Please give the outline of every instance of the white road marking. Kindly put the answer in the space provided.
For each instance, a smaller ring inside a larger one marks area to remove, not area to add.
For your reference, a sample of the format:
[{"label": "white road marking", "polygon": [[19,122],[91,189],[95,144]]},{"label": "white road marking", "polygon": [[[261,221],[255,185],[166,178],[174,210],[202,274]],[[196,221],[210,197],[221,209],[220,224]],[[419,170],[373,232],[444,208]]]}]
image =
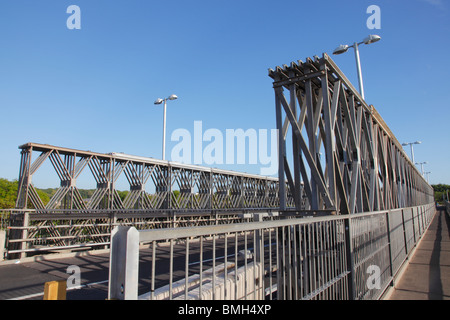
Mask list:
[{"label": "white road marking", "polygon": [[[76,286],[72,286],[67,288],[67,291],[81,289],[81,288],[91,286],[106,283],[110,280],[104,280],[102,281],[94,282],[86,284],[84,284]],[[9,299],[6,300],[24,300],[33,298],[41,296],[45,295],[44,294],[44,292],[39,292],[41,293],[38,293],[22,296]]]}]

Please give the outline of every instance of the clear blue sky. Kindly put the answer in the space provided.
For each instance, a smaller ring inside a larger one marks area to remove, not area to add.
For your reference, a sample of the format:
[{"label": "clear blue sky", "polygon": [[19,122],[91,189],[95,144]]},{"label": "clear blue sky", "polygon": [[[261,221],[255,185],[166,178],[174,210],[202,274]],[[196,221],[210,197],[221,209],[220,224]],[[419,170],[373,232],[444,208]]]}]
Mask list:
[{"label": "clear blue sky", "polygon": [[[429,161],[425,169],[432,172],[429,183],[450,183],[450,88],[450,68],[448,60],[450,49],[450,3],[443,0],[360,0],[278,1],[250,0],[207,1],[81,0],[0,0],[0,85],[1,135],[0,178],[18,179],[20,154],[18,146],[27,142],[34,142],[100,152],[121,152],[142,156],[161,158],[162,107],[153,105],[154,100],[176,94],[180,99],[169,103],[167,128],[168,140],[166,153],[170,158],[170,151],[176,143],[170,141],[170,135],[177,127],[193,131],[194,121],[202,120],[204,129],[215,128],[225,133],[226,129],[275,129],[274,95],[267,69],[296,60],[332,52],[337,45],[361,40],[371,33],[380,34],[382,41],[360,49],[366,99],[367,103],[374,105],[400,142],[423,141],[414,149],[416,162]],[[357,88],[357,80],[353,51],[332,57]],[[66,25],[68,5],[79,5],[81,12],[81,30],[69,30]],[[365,24],[370,15],[365,11],[370,4],[381,7],[381,30],[369,30]],[[259,173],[259,165],[223,165],[226,169]]]}]

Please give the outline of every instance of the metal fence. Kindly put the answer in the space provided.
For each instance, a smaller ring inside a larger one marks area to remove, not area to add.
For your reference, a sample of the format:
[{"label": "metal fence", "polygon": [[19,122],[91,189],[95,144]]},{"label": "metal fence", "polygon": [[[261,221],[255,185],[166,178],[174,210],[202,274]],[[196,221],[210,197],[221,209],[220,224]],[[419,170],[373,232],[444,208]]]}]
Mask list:
[{"label": "metal fence", "polygon": [[247,223],[158,230],[138,230],[133,227],[119,226],[112,232],[109,286],[109,299],[289,299],[379,299],[395,278],[399,270],[427,228],[435,212],[434,203],[422,206],[350,215],[333,215],[318,217],[289,217],[274,221],[255,221]]}]

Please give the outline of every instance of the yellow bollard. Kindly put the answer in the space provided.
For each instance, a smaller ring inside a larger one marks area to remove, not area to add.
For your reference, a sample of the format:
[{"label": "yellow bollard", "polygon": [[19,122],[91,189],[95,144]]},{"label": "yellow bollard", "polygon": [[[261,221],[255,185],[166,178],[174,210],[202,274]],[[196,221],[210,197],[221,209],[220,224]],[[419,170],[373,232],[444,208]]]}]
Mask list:
[{"label": "yellow bollard", "polygon": [[66,280],[62,280],[58,281],[45,282],[44,295],[44,300],[66,300]]}]

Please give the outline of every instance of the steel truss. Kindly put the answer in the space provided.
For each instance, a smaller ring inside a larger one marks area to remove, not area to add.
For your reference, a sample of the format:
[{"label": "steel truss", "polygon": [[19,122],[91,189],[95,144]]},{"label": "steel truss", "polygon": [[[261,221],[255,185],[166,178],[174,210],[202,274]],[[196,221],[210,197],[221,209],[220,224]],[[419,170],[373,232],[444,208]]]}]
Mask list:
[{"label": "steel truss", "polygon": [[[274,178],[183,164],[117,153],[104,154],[33,143],[27,143],[19,147],[21,154],[18,194],[16,205],[17,212],[11,215],[9,238],[9,256],[36,252],[84,247],[101,247],[109,244],[110,232],[115,225],[132,225],[138,228],[153,228],[182,227],[243,222],[251,218],[253,212],[262,210],[266,212],[275,211],[270,217],[278,215],[279,202],[278,195],[278,179]],[[48,203],[44,204],[32,182],[36,173],[46,161],[50,162],[60,181],[59,187]],[[89,199],[83,199],[77,185],[77,179],[88,169],[96,185],[95,191]],[[121,176],[125,176],[129,186],[129,191],[123,200],[115,186]],[[285,201],[292,206],[292,197],[288,197]]]},{"label": "steel truss", "polygon": [[[278,193],[278,179],[275,178],[197,166],[187,165],[154,159],[134,156],[118,153],[104,154],[33,143],[28,143],[19,147],[22,151],[19,178],[19,187],[16,208],[20,209],[33,208],[39,210],[69,209],[74,210],[96,210],[100,209],[117,210],[134,210],[191,209],[195,210],[212,209],[261,208],[275,208],[279,206]],[[32,182],[33,175],[48,159],[60,179],[60,187],[45,206]],[[77,179],[86,168],[91,172],[96,184],[95,192],[90,199],[83,199],[76,185]],[[121,175],[125,175],[129,185],[129,192],[122,202],[115,185]],[[32,153],[41,153],[33,162]],[[284,200],[290,203],[291,199]]]},{"label": "steel truss", "polygon": [[[288,192],[285,188],[286,182],[292,192],[296,208],[300,209],[303,189],[309,201],[311,210],[324,209],[334,210],[339,214],[349,214],[415,206],[434,202],[433,190],[408,157],[392,132],[372,105],[368,105],[329,56],[324,53],[322,57],[307,58],[305,62],[299,61],[269,70],[269,75],[273,80],[273,86],[275,93],[276,121],[279,132],[279,151],[280,207],[282,211],[287,205],[283,200]],[[292,132],[292,161],[288,162],[287,141],[289,128]]]}]

